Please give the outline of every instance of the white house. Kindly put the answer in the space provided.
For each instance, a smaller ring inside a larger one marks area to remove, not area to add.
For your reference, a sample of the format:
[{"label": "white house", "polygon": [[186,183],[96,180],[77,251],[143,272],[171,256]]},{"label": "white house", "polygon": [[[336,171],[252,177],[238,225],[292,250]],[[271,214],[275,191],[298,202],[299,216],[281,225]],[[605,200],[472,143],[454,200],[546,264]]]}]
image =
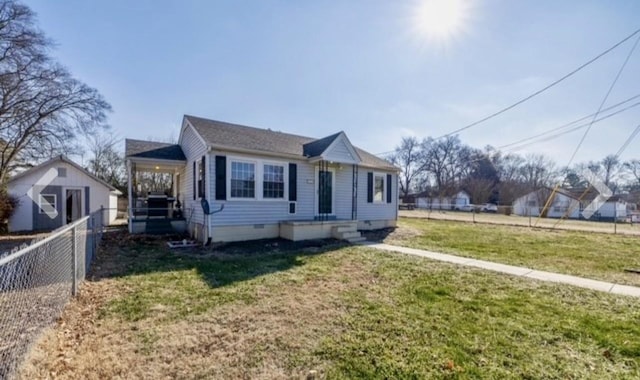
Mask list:
[{"label": "white house", "polygon": [[[542,213],[551,218],[557,218],[584,219],[583,212],[596,197],[598,194],[596,191],[590,190],[585,193],[585,189],[558,189],[554,192],[552,188],[541,188],[516,199],[513,203],[513,214],[521,216],[532,216],[537,217]],[[615,218],[619,220],[624,220],[627,215],[627,206],[625,201],[618,196],[612,196],[600,206],[598,210],[591,216],[591,220],[611,221]],[[553,199],[548,203],[550,195],[554,194]]]},{"label": "white house", "polygon": [[[397,168],[388,162],[353,146],[343,131],[318,139],[189,116],[184,116],[178,144],[174,145],[135,140],[126,140],[126,156],[130,179],[130,203],[129,226],[130,232],[167,232],[162,226],[175,230],[187,229],[196,239],[206,241],[232,241],[278,237],[296,240],[333,236],[354,239],[360,235],[355,230],[377,229],[396,225],[398,204]],[[156,189],[141,194],[138,174],[142,172],[170,173],[174,179],[169,189]]]},{"label": "white house", "polygon": [[104,208],[104,223],[109,224],[116,219],[117,198],[120,192],[112,186],[91,174],[74,162],[64,156],[59,156],[14,176],[8,182],[8,193],[18,198],[19,203],[13,215],[9,221],[9,231],[51,230],[62,226],[100,209]]},{"label": "white house", "polygon": [[416,196],[415,201],[418,208],[437,210],[462,210],[466,206],[471,204],[470,194],[462,190],[451,196],[440,197],[436,195],[431,195],[425,192]]}]

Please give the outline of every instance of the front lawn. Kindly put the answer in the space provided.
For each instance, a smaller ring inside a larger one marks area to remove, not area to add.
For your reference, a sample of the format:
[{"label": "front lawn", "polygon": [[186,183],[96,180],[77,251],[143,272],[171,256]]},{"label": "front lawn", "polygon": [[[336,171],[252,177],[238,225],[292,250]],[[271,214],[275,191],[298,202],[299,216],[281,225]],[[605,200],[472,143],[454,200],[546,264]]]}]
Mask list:
[{"label": "front lawn", "polygon": [[181,254],[167,250],[160,241],[108,236],[94,266],[94,280],[82,285],[80,296],[68,306],[58,324],[38,343],[21,372],[21,378],[101,379],[106,378],[214,378],[303,378],[315,370],[316,378],[396,378],[515,378],[638,378],[640,374],[640,300],[544,283],[406,256],[338,244],[304,247],[277,241],[260,242],[211,251],[204,250]]},{"label": "front lawn", "polygon": [[623,284],[640,286],[640,274],[628,272],[624,269],[640,269],[640,237],[636,236],[520,227],[410,218],[400,218],[399,229],[387,236],[383,236],[386,243],[421,249],[457,254],[463,256],[561,273],[575,275]]}]

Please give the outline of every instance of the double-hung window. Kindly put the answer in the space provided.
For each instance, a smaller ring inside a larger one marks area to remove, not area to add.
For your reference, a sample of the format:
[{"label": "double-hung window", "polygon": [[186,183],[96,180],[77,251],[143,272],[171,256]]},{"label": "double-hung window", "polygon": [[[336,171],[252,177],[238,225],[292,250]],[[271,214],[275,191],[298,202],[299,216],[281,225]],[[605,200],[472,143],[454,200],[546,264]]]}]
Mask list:
[{"label": "double-hung window", "polygon": [[383,203],[385,200],[384,196],[385,194],[385,174],[379,173],[374,173],[374,188],[373,201],[376,203]]},{"label": "double-hung window", "polygon": [[240,200],[244,199],[267,200],[285,200],[287,196],[288,170],[287,164],[278,162],[256,159],[250,159],[232,157],[227,160],[227,189],[230,199]]},{"label": "double-hung window", "polygon": [[254,162],[235,161],[231,161],[230,192],[230,198],[255,198],[256,196],[255,186],[256,172],[256,166]]},{"label": "double-hung window", "polygon": [[268,199],[284,199],[285,183],[284,173],[285,173],[283,165],[269,164],[263,164],[263,198]]}]

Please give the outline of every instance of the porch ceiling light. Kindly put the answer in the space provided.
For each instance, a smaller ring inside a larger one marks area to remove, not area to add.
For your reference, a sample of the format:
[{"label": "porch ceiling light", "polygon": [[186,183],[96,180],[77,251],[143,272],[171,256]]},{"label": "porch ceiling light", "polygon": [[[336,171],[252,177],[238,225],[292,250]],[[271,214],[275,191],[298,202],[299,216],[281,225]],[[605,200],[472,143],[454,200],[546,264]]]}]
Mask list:
[{"label": "porch ceiling light", "polygon": [[155,169],[158,170],[161,168],[159,166],[155,166]]}]

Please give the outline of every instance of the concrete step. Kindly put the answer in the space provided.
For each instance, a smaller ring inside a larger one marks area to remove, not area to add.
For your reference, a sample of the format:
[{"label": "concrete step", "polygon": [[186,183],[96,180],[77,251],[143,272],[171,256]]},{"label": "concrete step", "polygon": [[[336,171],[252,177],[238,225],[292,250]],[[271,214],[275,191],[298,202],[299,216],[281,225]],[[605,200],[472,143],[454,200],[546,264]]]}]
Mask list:
[{"label": "concrete step", "polygon": [[362,236],[358,236],[360,237],[349,238],[351,239],[346,239],[349,243],[354,244],[352,243],[357,243],[361,242],[366,241],[366,238]]},{"label": "concrete step", "polygon": [[337,226],[333,227],[333,231],[338,233],[345,232],[353,232],[357,231],[357,227],[354,223],[354,225],[345,225]]},{"label": "concrete step", "polygon": [[348,232],[341,232],[336,235],[342,240],[347,240],[352,238],[356,238],[361,236],[360,232],[356,231],[350,232],[352,231]]}]

